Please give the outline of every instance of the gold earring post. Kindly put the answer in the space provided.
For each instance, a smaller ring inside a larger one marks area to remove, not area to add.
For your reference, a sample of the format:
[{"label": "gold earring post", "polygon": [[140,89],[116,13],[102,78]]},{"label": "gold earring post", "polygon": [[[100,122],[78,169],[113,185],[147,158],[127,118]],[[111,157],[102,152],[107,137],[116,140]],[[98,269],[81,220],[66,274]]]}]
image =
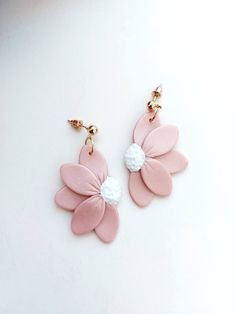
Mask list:
[{"label": "gold earring post", "polygon": [[91,146],[91,152],[90,150],[89,155],[92,155],[94,150],[94,137],[97,132],[98,132],[98,128],[94,125],[86,126],[84,125],[82,120],[68,120],[68,122],[73,128],[81,130],[79,129],[83,128],[87,130],[88,134],[86,138],[85,143],[86,146],[89,142]]},{"label": "gold earring post", "polygon": [[148,112],[154,112],[154,114],[149,120],[149,122],[152,122],[156,117],[162,107],[162,106],[157,103],[157,101],[162,95],[162,87],[160,84],[152,93],[152,97],[151,101],[148,102],[147,105]]}]

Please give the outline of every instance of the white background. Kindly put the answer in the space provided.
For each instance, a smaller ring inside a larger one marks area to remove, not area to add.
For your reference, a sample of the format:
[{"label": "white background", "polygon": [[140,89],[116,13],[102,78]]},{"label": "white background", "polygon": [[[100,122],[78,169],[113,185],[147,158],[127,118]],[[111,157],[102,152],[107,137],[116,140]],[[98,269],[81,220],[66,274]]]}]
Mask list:
[{"label": "white background", "polygon": [[[235,94],[236,53],[235,34],[236,25],[234,1],[145,0],[141,1],[129,0],[65,0],[23,1],[1,0],[0,5],[0,196],[1,203],[0,218],[0,314],[223,314],[235,314],[236,251],[235,152],[236,115]],[[120,180],[123,190],[123,198],[119,208],[121,224],[118,236],[112,244],[106,246],[93,234],[77,238],[70,230],[71,214],[60,209],[54,204],[54,194],[62,185],[59,174],[60,164],[76,161],[85,136],[74,131],[66,123],[67,118],[82,118],[87,124],[94,123],[100,128],[95,145],[107,158],[111,175]],[[179,125],[180,135],[178,147],[189,159],[189,169],[174,177],[174,189],[172,195],[164,200],[156,198],[147,209],[138,209],[131,200],[127,190],[128,175],[122,160],[124,152],[131,142],[131,132],[136,121],[143,113],[151,91],[160,81],[164,88],[161,117],[162,123]]]}]

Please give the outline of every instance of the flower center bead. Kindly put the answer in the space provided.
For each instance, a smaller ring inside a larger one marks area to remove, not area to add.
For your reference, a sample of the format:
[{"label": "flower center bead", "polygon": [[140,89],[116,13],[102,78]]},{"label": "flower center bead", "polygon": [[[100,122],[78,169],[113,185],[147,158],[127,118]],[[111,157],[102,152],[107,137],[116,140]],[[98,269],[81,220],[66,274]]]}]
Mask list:
[{"label": "flower center bead", "polygon": [[134,143],[127,149],[127,150],[124,157],[126,167],[132,172],[136,172],[140,170],[145,160],[145,154],[141,147],[138,144]]},{"label": "flower center bead", "polygon": [[101,186],[101,190],[100,193],[105,202],[110,203],[108,204],[116,205],[119,203],[121,196],[121,188],[119,182],[115,179],[111,177],[107,177],[106,179]]}]

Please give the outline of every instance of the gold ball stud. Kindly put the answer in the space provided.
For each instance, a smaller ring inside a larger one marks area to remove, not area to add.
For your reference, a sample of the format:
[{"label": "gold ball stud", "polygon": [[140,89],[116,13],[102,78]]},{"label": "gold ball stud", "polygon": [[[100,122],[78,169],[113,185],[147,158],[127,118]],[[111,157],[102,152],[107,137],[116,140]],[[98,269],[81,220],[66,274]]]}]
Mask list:
[{"label": "gold ball stud", "polygon": [[156,103],[153,101],[149,101],[147,104],[147,108],[149,112],[154,112],[155,111],[157,107],[157,103]]},{"label": "gold ball stud", "polygon": [[95,135],[98,131],[97,127],[93,125],[90,125],[87,130],[88,130],[89,134],[91,135]]}]

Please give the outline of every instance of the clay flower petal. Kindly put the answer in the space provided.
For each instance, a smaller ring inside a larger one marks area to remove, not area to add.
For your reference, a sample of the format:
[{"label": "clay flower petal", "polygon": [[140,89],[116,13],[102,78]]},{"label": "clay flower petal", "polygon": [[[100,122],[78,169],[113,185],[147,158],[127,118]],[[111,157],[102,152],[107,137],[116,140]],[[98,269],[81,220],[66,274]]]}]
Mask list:
[{"label": "clay flower petal", "polygon": [[79,164],[78,164],[68,163],[70,164],[66,164],[61,167],[61,176],[63,180],[67,187],[68,187],[73,191],[82,195],[84,195],[91,196],[99,193],[100,191],[100,183],[97,177],[87,168]]},{"label": "clay flower petal", "polygon": [[101,221],[95,229],[95,231],[99,238],[103,241],[107,243],[112,242],[114,239],[117,233],[119,225],[119,216],[117,210],[113,205],[106,203],[105,212],[105,213]]},{"label": "clay flower petal", "polygon": [[171,151],[161,156],[154,158],[157,160],[162,163],[164,167],[168,170],[169,173],[173,174],[179,172],[183,170],[187,167],[188,162],[185,156],[177,151],[171,150]]},{"label": "clay flower petal", "polygon": [[130,173],[129,178],[129,190],[131,197],[136,204],[141,207],[145,207],[150,203],[153,198],[154,195],[150,190],[145,184],[142,179],[140,171],[136,172],[134,172]]},{"label": "clay flower petal", "polygon": [[162,155],[173,149],[178,139],[178,128],[174,126],[170,125],[163,125],[165,126],[161,126],[158,128],[153,130],[145,139],[142,148],[144,151],[146,156],[149,157],[154,157]]},{"label": "clay flower petal", "polygon": [[99,224],[102,219],[104,215],[105,207],[105,202],[101,197],[100,195],[94,195],[89,198],[82,203],[78,206],[73,214],[71,226],[73,232],[78,235],[80,234],[84,234],[90,232]]},{"label": "clay flower petal", "polygon": [[56,194],[55,199],[55,201],[58,206],[63,208],[67,210],[74,210],[78,205],[84,201],[87,197],[76,193],[69,189],[69,188],[65,186],[59,190]]},{"label": "clay flower petal", "polygon": [[89,154],[90,150],[91,152],[91,147],[88,145],[84,145],[80,152],[79,161],[80,164],[86,167],[94,173],[100,181],[100,183],[104,182],[107,177],[108,173],[107,164],[105,159],[101,153],[98,150],[94,149],[92,154]]},{"label": "clay flower petal", "polygon": [[141,169],[141,174],[144,182],[151,191],[155,194],[161,196],[166,196],[170,194],[172,189],[172,180],[170,175],[164,166],[157,160],[150,158],[146,158],[145,162],[142,168]]},{"label": "clay flower petal", "polygon": [[160,126],[160,124],[158,116],[152,121],[150,123],[149,119],[153,117],[153,113],[147,113],[141,117],[136,124],[135,128],[134,129],[133,137],[134,143],[139,144],[137,145],[142,146],[144,140],[149,133],[153,130]]}]

